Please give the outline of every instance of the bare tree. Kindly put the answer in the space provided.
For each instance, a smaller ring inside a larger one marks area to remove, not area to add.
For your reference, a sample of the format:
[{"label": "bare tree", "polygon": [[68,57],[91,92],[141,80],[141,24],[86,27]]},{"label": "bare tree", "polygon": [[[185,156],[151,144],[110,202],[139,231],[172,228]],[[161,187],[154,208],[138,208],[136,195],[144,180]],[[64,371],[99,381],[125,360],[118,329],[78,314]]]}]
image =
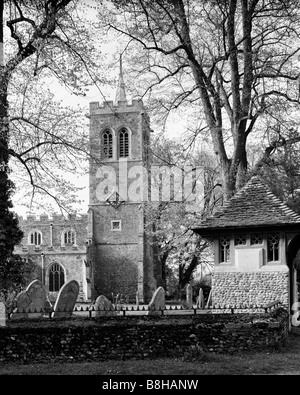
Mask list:
[{"label": "bare tree", "polygon": [[[10,256],[16,243],[21,239],[22,235],[18,228],[17,220],[12,212],[11,196],[14,186],[9,177],[10,158],[16,159],[24,166],[33,188],[49,192],[51,185],[46,185],[42,175],[52,171],[53,185],[56,181],[54,177],[54,166],[62,161],[62,147],[69,156],[69,160],[62,163],[62,168],[74,165],[71,158],[75,151],[83,151],[84,147],[82,136],[76,135],[70,119],[75,120],[75,114],[59,108],[48,94],[42,95],[43,88],[39,78],[55,76],[65,86],[79,94],[84,94],[84,87],[93,80],[95,67],[90,51],[94,49],[87,26],[83,24],[78,13],[79,2],[75,0],[8,0],[0,2],[0,169],[0,225],[1,243],[0,260],[6,263],[6,258]],[[52,170],[48,165],[52,159]],[[31,93],[31,103],[29,98]]]},{"label": "bare tree", "polygon": [[[112,0],[116,7],[115,15],[111,11],[106,23],[118,33],[127,36],[130,43],[136,43],[139,50],[133,49],[130,55],[137,71],[148,78],[148,85],[146,93],[159,99],[160,110],[170,110],[184,106],[197,106],[198,119],[204,119],[210,134],[214,151],[220,166],[224,193],[226,199],[230,198],[245,181],[248,168],[247,145],[251,135],[261,138],[267,135],[269,139],[262,160],[268,158],[278,146],[285,143],[284,136],[288,130],[296,125],[295,115],[299,108],[299,34],[300,30],[299,5],[296,0],[204,0],[200,2],[196,0],[132,0],[128,1]],[[168,88],[168,97],[162,94]],[[294,137],[294,143],[300,139]]]},{"label": "bare tree", "polygon": [[88,161],[88,120],[85,116],[86,110],[80,106],[66,106],[56,99],[54,93],[44,87],[43,81],[23,73],[23,78],[16,78],[17,85],[10,83],[10,138],[9,151],[10,157],[9,176],[18,187],[14,197],[14,204],[18,203],[29,211],[46,212],[60,209],[63,213],[76,210],[77,194],[83,187],[71,181],[87,173]]}]

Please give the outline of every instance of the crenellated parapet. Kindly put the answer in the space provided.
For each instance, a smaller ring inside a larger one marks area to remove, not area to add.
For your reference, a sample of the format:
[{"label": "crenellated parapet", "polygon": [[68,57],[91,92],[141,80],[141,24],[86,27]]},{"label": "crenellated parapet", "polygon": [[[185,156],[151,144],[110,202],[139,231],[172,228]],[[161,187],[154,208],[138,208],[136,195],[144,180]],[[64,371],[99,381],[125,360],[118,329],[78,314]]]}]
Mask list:
[{"label": "crenellated parapet", "polygon": [[135,99],[130,103],[126,101],[118,101],[118,105],[112,101],[105,101],[100,104],[100,102],[91,102],[90,105],[90,115],[98,115],[118,113],[125,112],[137,112],[144,111],[144,105],[142,101],[143,100]]},{"label": "crenellated parapet", "polygon": [[30,214],[25,218],[22,216],[18,216],[20,227],[30,225],[38,225],[63,224],[67,225],[72,223],[81,224],[79,223],[86,224],[88,220],[88,214],[73,214],[66,216],[54,213],[51,215],[44,214],[38,215],[34,215]]}]

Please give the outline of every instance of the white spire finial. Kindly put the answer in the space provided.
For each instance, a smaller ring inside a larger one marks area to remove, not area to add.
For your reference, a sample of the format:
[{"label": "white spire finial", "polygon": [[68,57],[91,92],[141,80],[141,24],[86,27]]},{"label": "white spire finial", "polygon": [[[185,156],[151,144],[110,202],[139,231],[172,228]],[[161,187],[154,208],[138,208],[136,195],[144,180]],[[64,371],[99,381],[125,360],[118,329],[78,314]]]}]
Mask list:
[{"label": "white spire finial", "polygon": [[125,87],[124,79],[123,75],[122,60],[122,55],[120,55],[120,68],[119,79],[116,93],[115,102],[117,105],[119,101],[127,102]]}]

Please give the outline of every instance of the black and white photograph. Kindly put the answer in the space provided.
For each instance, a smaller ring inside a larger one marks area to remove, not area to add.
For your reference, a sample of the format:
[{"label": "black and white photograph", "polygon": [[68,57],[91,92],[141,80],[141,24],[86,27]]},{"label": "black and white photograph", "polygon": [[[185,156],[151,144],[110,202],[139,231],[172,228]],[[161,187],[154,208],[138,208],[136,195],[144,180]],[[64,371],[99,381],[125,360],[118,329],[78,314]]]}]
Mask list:
[{"label": "black and white photograph", "polygon": [[123,391],[132,393],[162,390],[202,391],[204,382],[202,376],[245,376],[300,375],[300,2],[296,0],[0,0],[0,376],[97,376],[97,391]]}]

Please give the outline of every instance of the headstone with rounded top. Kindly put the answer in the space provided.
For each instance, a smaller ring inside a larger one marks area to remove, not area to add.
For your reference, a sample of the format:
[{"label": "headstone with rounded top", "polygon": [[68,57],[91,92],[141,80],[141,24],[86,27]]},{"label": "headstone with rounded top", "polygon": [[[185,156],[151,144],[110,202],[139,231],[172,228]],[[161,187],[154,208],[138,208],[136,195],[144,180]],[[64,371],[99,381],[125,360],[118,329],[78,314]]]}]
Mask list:
[{"label": "headstone with rounded top", "polygon": [[16,308],[13,313],[11,317],[12,319],[29,318],[40,318],[44,315],[44,311],[48,301],[47,295],[45,287],[40,280],[34,280],[27,286],[26,290],[22,291],[17,295],[16,304]]},{"label": "headstone with rounded top", "polygon": [[210,290],[206,305],[205,307],[207,308],[212,306],[212,290]]},{"label": "headstone with rounded top", "polygon": [[64,284],[60,290],[54,306],[53,318],[66,318],[71,316],[73,312],[79,293],[79,283],[75,280],[71,280]]},{"label": "headstone with rounded top", "polygon": [[95,312],[96,317],[99,316],[114,315],[116,314],[115,307],[111,301],[103,295],[101,295],[96,299],[94,308],[95,306],[96,314]]},{"label": "headstone with rounded top", "polygon": [[204,297],[203,290],[201,287],[199,290],[198,302],[198,306],[201,310],[202,309],[205,307],[205,302]]},{"label": "headstone with rounded top", "polygon": [[165,292],[164,288],[160,286],[161,287],[158,287],[154,293],[150,302],[148,305],[148,315],[159,315],[161,314],[161,310],[164,310],[165,308]]}]

